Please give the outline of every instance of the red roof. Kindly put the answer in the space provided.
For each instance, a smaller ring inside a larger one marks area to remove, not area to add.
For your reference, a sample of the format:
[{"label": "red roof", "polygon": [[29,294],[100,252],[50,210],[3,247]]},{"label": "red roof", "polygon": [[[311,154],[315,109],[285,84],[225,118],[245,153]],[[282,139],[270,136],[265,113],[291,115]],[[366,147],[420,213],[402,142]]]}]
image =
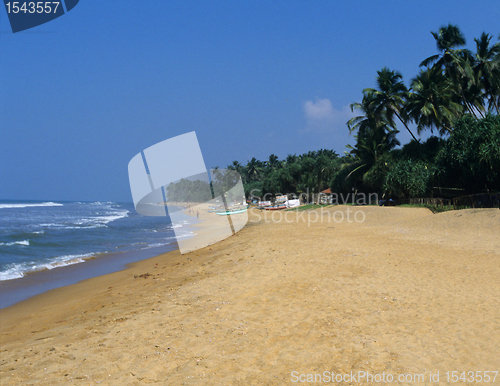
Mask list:
[{"label": "red roof", "polygon": [[329,188],[325,190],[320,193],[327,194],[331,194],[332,193],[330,188]]}]

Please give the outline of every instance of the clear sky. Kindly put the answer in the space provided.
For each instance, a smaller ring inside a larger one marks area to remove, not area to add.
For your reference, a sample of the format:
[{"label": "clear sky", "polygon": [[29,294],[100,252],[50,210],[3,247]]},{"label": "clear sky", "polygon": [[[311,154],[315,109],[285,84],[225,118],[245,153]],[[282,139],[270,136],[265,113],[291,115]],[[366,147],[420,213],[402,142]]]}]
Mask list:
[{"label": "clear sky", "polygon": [[[466,36],[468,48],[474,48],[474,39],[484,31],[499,36],[500,1],[310,1],[152,1],[82,0],[73,10],[58,19],[26,31],[12,34],[4,7],[0,6],[0,199],[131,201],[127,167],[129,160],[140,151],[162,140],[195,130],[207,165],[225,167],[234,160],[245,163],[254,156],[264,161],[273,152],[281,158],[323,148],[335,149],[340,155],[353,140],[344,123],[352,116],[348,104],[360,100],[362,88],[375,86],[375,72],[385,66],[402,72],[406,84],[418,73],[421,60],[437,52],[431,32],[448,23],[457,24]],[[401,131],[399,138],[402,143],[409,142],[409,135]]]}]

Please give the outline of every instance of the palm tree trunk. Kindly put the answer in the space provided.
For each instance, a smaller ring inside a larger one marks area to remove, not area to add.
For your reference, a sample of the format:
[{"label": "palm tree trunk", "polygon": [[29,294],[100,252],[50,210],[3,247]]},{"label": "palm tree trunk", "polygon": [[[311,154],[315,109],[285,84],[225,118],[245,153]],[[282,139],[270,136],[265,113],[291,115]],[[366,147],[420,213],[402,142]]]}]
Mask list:
[{"label": "palm tree trunk", "polygon": [[398,112],[395,111],[395,113],[398,118],[404,125],[413,138],[414,140],[418,142],[418,141],[407,125],[406,123],[401,117],[398,113]]},{"label": "palm tree trunk", "polygon": [[452,128],[446,125],[443,125],[444,130],[445,128],[450,134],[452,132]]},{"label": "palm tree trunk", "polygon": [[478,119],[477,115],[474,112],[470,104],[465,98],[465,96],[464,98],[462,93],[462,99],[470,113],[477,119]]}]

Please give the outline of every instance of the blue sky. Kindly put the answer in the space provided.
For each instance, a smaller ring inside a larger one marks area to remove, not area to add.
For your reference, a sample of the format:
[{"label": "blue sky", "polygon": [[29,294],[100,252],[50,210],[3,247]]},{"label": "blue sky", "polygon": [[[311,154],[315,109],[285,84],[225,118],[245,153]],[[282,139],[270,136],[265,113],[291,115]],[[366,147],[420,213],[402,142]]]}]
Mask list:
[{"label": "blue sky", "polygon": [[[426,3],[399,1],[252,1],[220,2],[184,1],[110,1],[82,0],[71,12],[49,23],[12,35],[4,6],[0,11],[0,199],[83,200],[131,201],[127,170],[128,161],[140,151],[162,140],[195,130],[207,165],[225,167],[235,159],[245,164],[250,158],[266,159],[272,152],[280,157],[328,147],[342,154],[347,143],[355,143],[344,124],[351,115],[348,104],[360,100],[362,88],[375,86],[375,72],[385,66],[401,71],[406,83],[418,73],[420,61],[437,52],[431,32],[448,23],[457,24],[466,36],[468,48],[474,48],[474,39],[484,31],[499,36],[500,1],[435,1]],[[403,143],[409,141],[409,135],[401,131],[399,138]]]}]

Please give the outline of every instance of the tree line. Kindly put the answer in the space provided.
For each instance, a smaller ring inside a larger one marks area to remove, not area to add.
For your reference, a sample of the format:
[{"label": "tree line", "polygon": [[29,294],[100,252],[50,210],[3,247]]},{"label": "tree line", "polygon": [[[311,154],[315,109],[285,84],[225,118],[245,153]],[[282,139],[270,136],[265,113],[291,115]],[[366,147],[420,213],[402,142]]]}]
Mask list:
[{"label": "tree line", "polygon": [[[273,153],[265,162],[252,158],[245,166],[236,161],[227,167],[242,175],[246,195],[260,196],[264,194],[317,192],[330,187],[336,193],[373,192],[397,198],[433,196],[438,189],[440,197],[447,196],[500,190],[500,119],[498,114],[500,106],[500,42],[494,42],[492,35],[485,33],[475,40],[475,52],[465,48],[466,39],[458,27],[450,24],[433,33],[438,53],[423,60],[420,64],[421,70],[406,86],[400,73],[385,67],[376,72],[376,88],[367,88],[362,91],[362,101],[351,104],[351,110],[360,114],[347,122],[347,128],[354,135],[355,143],[342,157],[332,150],[323,149],[299,155],[289,155],[281,161]],[[399,147],[397,121],[409,132],[413,139],[401,148]],[[424,142],[417,139],[410,126],[416,127],[417,135],[429,129],[434,135]]]}]

